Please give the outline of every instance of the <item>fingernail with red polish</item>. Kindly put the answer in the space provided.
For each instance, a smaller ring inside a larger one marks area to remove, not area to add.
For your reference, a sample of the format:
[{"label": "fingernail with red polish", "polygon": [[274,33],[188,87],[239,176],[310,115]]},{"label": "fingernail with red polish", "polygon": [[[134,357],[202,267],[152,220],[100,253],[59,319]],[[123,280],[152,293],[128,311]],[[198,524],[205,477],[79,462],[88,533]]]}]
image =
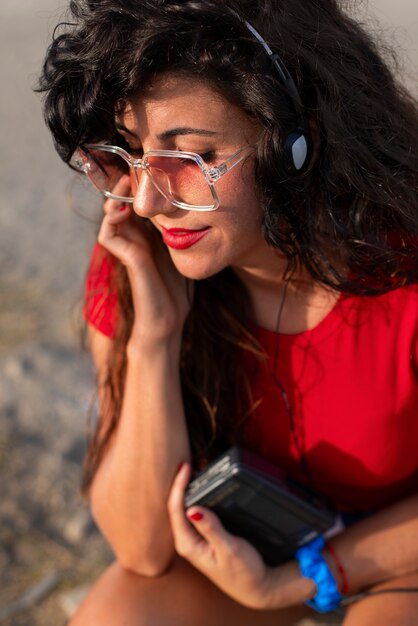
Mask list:
[{"label": "fingernail with red polish", "polygon": [[197,512],[188,516],[190,520],[197,522],[202,520],[204,516],[201,513]]},{"label": "fingernail with red polish", "polygon": [[120,206],[119,211],[121,212],[125,211],[128,207],[126,204],[124,204]]}]

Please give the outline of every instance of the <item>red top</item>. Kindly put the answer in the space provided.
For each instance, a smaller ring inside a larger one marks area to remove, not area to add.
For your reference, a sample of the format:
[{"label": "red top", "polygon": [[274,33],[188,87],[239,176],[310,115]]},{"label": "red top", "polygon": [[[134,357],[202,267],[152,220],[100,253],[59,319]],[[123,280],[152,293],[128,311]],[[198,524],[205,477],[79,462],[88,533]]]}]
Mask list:
[{"label": "red top", "polygon": [[[342,295],[333,310],[314,329],[292,335],[280,334],[257,327],[253,331],[269,357],[266,364],[257,364],[253,356],[246,356],[251,375],[254,400],[261,400],[246,428],[249,446],[302,482],[307,482],[301,459],[302,453],[316,488],[325,495],[342,511],[368,511],[380,508],[413,493],[418,487],[418,285],[400,288],[376,298]],[[107,336],[114,336],[117,320],[115,295],[109,287],[113,261],[107,256],[100,260],[100,248],[96,245],[87,281],[85,314],[88,321]],[[294,429],[290,428],[291,421],[280,386],[285,390],[293,417]],[[276,383],[272,374],[276,349],[277,353]]]}]

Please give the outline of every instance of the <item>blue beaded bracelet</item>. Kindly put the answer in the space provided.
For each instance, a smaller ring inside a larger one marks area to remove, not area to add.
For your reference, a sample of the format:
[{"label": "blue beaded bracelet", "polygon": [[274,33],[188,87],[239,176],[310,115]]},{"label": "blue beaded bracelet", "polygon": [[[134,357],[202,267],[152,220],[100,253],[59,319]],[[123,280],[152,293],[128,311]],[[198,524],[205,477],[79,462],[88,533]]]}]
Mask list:
[{"label": "blue beaded bracelet", "polygon": [[297,550],[295,556],[298,561],[302,576],[312,579],[315,583],[317,592],[313,599],[306,602],[307,605],[321,613],[329,612],[336,609],[339,605],[343,597],[339,591],[337,584],[321,552],[325,546],[325,541],[324,537],[320,536]]}]

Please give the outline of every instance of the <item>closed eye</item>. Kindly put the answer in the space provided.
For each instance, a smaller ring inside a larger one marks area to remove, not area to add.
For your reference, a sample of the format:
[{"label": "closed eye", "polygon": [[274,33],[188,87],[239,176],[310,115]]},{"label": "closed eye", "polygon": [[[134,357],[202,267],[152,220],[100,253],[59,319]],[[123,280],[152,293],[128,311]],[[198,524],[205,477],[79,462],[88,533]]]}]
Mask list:
[{"label": "closed eye", "polygon": [[[201,154],[196,152],[194,154],[198,155],[204,162],[207,165],[211,164],[215,159],[215,152],[211,151],[206,153]],[[181,161],[188,166],[196,162],[194,160],[193,162],[190,158],[186,157]]]},{"label": "closed eye", "polygon": [[128,153],[133,157],[136,158],[140,158],[142,157],[144,153],[142,148],[133,148],[129,146],[127,148]]},{"label": "closed eye", "polygon": [[215,159],[216,154],[214,151],[210,151],[203,154],[199,154],[199,155],[205,163],[210,163],[214,161]]}]

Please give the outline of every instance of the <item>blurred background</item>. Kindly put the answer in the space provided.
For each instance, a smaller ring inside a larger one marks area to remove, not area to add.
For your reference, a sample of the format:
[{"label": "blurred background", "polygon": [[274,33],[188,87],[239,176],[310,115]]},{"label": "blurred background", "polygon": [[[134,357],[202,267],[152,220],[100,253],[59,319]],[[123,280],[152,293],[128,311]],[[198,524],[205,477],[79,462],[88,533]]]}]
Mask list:
[{"label": "blurred background", "polygon": [[[67,2],[62,0],[1,0],[0,11],[0,111],[2,127],[0,138],[1,164],[0,231],[0,624],[7,626],[63,626],[86,590],[111,558],[110,552],[98,534],[79,493],[80,466],[83,455],[86,418],[94,398],[94,376],[88,356],[82,351],[80,341],[80,312],[84,275],[100,214],[100,201],[59,161],[41,115],[41,98],[33,90],[54,26],[65,13]],[[360,3],[352,11],[372,29],[384,28],[384,40],[397,49],[404,82],[418,95],[418,5],[415,0],[374,0]]]}]

